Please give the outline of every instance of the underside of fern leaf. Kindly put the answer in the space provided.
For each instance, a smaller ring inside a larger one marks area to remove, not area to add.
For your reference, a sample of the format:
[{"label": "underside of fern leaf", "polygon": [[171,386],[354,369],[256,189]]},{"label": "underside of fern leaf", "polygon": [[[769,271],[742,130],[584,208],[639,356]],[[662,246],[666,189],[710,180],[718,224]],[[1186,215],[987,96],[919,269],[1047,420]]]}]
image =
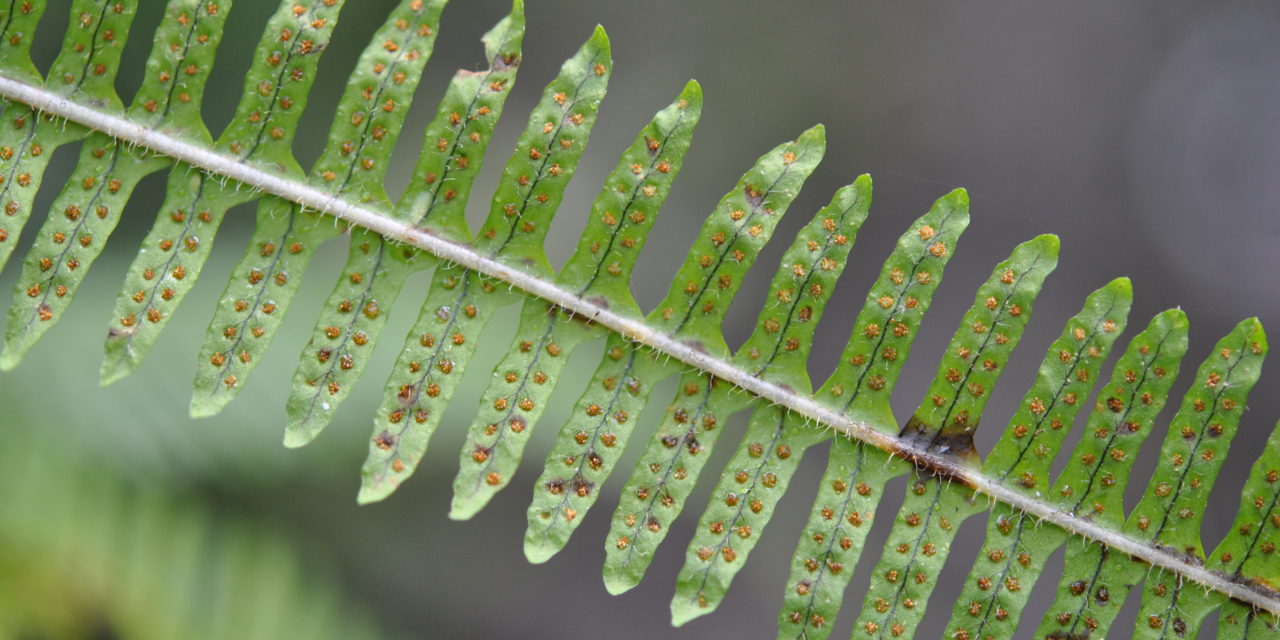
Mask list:
[{"label": "underside of fern leaf", "polygon": [[[1182,638],[1220,609],[1220,638],[1274,637],[1280,605],[1278,436],[1273,435],[1245,487],[1234,532],[1207,555],[1198,529],[1268,345],[1258,320],[1245,320],[1209,354],[1169,427],[1157,469],[1138,507],[1127,514],[1122,500],[1132,463],[1168,396],[1187,345],[1186,316],[1176,309],[1159,314],[1125,346],[1104,386],[1097,379],[1128,322],[1133,291],[1122,277],[1095,291],[1053,344],[994,450],[983,457],[973,437],[1059,254],[1058,238],[1046,234],[1018,245],[979,288],[915,413],[894,416],[889,400],[970,214],[965,191],[948,193],[904,232],[865,299],[835,372],[814,392],[807,368],[815,333],[871,205],[871,179],[862,175],[837,192],[788,243],[750,337],[734,350],[721,327],[743,280],[826,151],[825,130],[819,125],[766,152],[711,210],[664,300],[645,314],[630,292],[634,266],[683,163],[702,112],[702,89],[692,81],[640,131],[600,188],[575,253],[557,273],[543,243],[584,151],[614,68],[608,36],[598,27],[544,88],[506,164],[482,225],[473,233],[462,215],[523,58],[524,14],[521,0],[483,37],[485,69],[457,72],[428,127],[408,188],[394,200],[382,184],[441,22],[445,0],[401,0],[356,63],[316,164],[306,171],[291,153],[319,62],[343,10],[343,0],[285,0],[265,27],[231,124],[214,139],[198,112],[231,1],[169,0],[139,94],[126,109],[114,90],[119,57],[137,2],[74,0],[63,52],[43,77],[30,60],[30,39],[46,2],[12,3],[0,12],[0,94],[7,100],[0,129],[0,265],[12,254],[53,148],[83,139],[80,158],[24,258],[9,315],[0,367],[11,369],[64,314],[141,178],[168,168],[165,202],[126,275],[108,327],[101,381],[111,383],[137,368],[199,276],[229,207],[257,200],[254,232],[221,295],[197,359],[191,415],[214,415],[235,398],[265,354],[320,244],[346,235],[349,253],[298,362],[286,407],[285,445],[304,446],[318,435],[360,378],[408,275],[432,268],[426,300],[386,381],[370,439],[358,501],[384,500],[415,471],[494,313],[518,305],[517,332],[488,382],[459,456],[450,517],[469,519],[510,483],[574,348],[603,339],[604,354],[547,454],[529,505],[524,554],[541,563],[562,549],[594,505],[629,445],[641,448],[605,538],[604,583],[612,594],[636,587],[688,501],[733,413],[751,414],[688,544],[670,610],[676,625],[712,611],[721,603],[811,447],[830,440],[826,471],[790,567],[778,623],[779,638],[827,637],[889,479],[907,475],[907,491],[856,616],[856,637],[909,637],[922,618],[962,521],[989,510],[985,544],[951,610],[948,638],[1011,638],[1047,556],[1065,545],[1068,564],[1038,635],[1051,638],[1102,638],[1130,589],[1142,591],[1136,637]],[[634,433],[654,386],[679,378],[655,432]],[[1083,437],[1055,479],[1050,472],[1077,415],[1089,409]]]}]

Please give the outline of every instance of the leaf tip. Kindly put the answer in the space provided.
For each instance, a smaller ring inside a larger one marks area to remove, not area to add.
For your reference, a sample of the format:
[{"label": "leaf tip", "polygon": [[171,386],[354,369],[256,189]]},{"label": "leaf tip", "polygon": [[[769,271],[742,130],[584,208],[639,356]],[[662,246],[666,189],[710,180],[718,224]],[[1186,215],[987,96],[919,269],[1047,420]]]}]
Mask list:
[{"label": "leaf tip", "polygon": [[632,589],[635,585],[635,581],[618,571],[611,571],[607,565],[603,577],[606,590],[609,594],[615,596],[620,595]]},{"label": "leaf tip", "polygon": [[115,383],[127,377],[132,371],[132,367],[122,363],[109,360],[105,360],[100,369],[100,386],[105,387]]},{"label": "leaf tip", "polygon": [[471,519],[480,509],[483,505],[482,501],[461,499],[455,494],[450,510],[448,514],[449,519],[457,521],[463,521]]},{"label": "leaf tip", "polygon": [[314,434],[301,428],[291,423],[286,429],[285,435],[283,439],[283,446],[292,449],[300,448],[310,443],[314,438]]},{"label": "leaf tip", "polygon": [[819,144],[825,146],[826,140],[826,130],[824,124],[819,123],[804,131],[799,137],[797,142],[806,142]]},{"label": "leaf tip", "polygon": [[544,543],[539,543],[526,539],[524,543],[524,553],[527,560],[530,564],[544,564],[557,554],[558,549],[551,545]]},{"label": "leaf tip", "polygon": [[1114,279],[1103,288],[1113,295],[1124,298],[1129,299],[1133,298],[1133,291],[1131,279],[1123,276]]},{"label": "leaf tip", "polygon": [[679,96],[679,99],[688,101],[692,105],[701,105],[703,97],[703,93],[700,83],[695,79],[690,79],[686,84]]},{"label": "leaf tip", "polygon": [[356,503],[361,506],[368,505],[382,500],[388,496],[390,492],[390,488],[380,484],[371,483],[367,480],[362,483],[356,498]]},{"label": "leaf tip", "polygon": [[970,198],[967,190],[963,188],[956,188],[936,200],[930,210],[931,215],[935,212],[943,218],[953,220],[952,224],[955,224],[959,231],[966,229],[970,222]]},{"label": "leaf tip", "polygon": [[680,627],[691,620],[711,612],[711,608],[699,608],[684,601],[686,600],[678,595],[672,601],[670,606],[671,612],[671,623],[673,627]]},{"label": "leaf tip", "polygon": [[611,46],[609,37],[603,25],[597,24],[594,29],[591,37],[588,42],[590,46],[599,50],[604,53],[607,57],[611,55]]},{"label": "leaf tip", "polygon": [[1239,323],[1238,328],[1241,332],[1248,336],[1250,343],[1255,346],[1255,350],[1263,354],[1265,354],[1268,349],[1266,333],[1259,318],[1255,316],[1245,319]]},{"label": "leaf tip", "polygon": [[13,351],[7,348],[0,352],[0,371],[9,371],[15,368],[22,361],[22,355],[17,353],[11,352]]},{"label": "leaf tip", "polygon": [[1061,242],[1059,237],[1055,234],[1042,234],[1027,242],[1036,249],[1046,254],[1055,256],[1059,253]]},{"label": "leaf tip", "polygon": [[189,416],[194,419],[211,417],[217,414],[225,407],[226,403],[230,399],[228,394],[227,400],[220,401],[218,395],[210,395],[197,390],[192,396],[189,405]]}]

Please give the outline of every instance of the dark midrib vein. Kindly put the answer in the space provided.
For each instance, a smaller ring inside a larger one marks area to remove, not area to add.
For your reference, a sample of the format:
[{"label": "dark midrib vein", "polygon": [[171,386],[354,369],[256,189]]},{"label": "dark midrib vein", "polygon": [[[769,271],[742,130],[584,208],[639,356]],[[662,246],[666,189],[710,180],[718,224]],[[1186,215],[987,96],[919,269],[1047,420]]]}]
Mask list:
[{"label": "dark midrib vein", "polygon": [[858,442],[852,445],[857,448],[857,463],[848,475],[850,480],[847,484],[839,511],[834,518],[826,550],[821,554],[821,558],[818,562],[817,576],[812,580],[801,628],[798,637],[806,637],[811,620],[811,615],[816,606],[816,600],[828,568],[828,561],[834,553],[834,549],[839,539],[837,535],[842,529],[856,490],[854,482],[862,471],[863,464],[866,460],[866,452],[862,443]]},{"label": "dark midrib vein", "polygon": [[[660,500],[660,495],[666,493],[668,482],[678,460],[686,449],[687,443],[691,435],[696,434],[697,427],[714,393],[715,379],[705,379],[703,383],[705,387],[696,410],[689,420],[689,427],[684,430],[683,437],[679,438],[673,448],[674,452],[663,466],[663,472],[658,481],[650,487],[652,495],[645,501],[644,518],[637,518],[633,533],[645,531],[654,510],[654,503]],[[626,559],[619,564],[629,565],[637,545],[632,544],[627,547]],[[670,527],[671,522],[659,523],[663,529]]]},{"label": "dark midrib vein", "polygon": [[[531,351],[533,355],[520,377],[518,385],[514,392],[502,396],[509,400],[513,400],[523,394],[534,371],[555,329],[557,317],[554,313],[548,312],[546,325],[535,347]],[[500,420],[496,421],[500,426],[497,430],[495,439],[488,449],[493,452],[505,438],[507,431],[501,424],[507,422],[515,413],[517,402],[510,401]],[[476,479],[471,496],[481,489],[481,484],[484,480],[484,473],[492,468],[498,457],[490,455],[487,459]],[[526,429],[531,429],[533,424],[526,424]]]},{"label": "dark midrib vein", "polygon": [[[119,157],[119,141],[113,139],[111,158],[105,170],[99,173],[97,181],[98,186],[93,195],[85,206],[71,232],[66,235],[66,242],[51,266],[53,272],[41,281],[45,284],[50,284],[58,277],[65,264],[63,260],[72,249],[75,240],[79,233],[89,221],[89,216],[94,206],[102,197],[102,193],[107,183],[107,178],[114,168]],[[44,287],[40,301],[34,309],[37,313],[30,316],[19,331],[26,333],[38,317],[38,312],[41,307],[47,305],[49,294],[53,291],[53,287]]]},{"label": "dark midrib vein", "polygon": [[[1217,414],[1220,406],[1219,398],[1232,386],[1231,379],[1231,374],[1244,359],[1245,350],[1241,348],[1239,357],[1229,365],[1214,394],[1213,410],[1199,422],[1201,427],[1187,458],[1186,463],[1178,477],[1177,487],[1168,501],[1169,508],[1162,511],[1161,521],[1154,534],[1148,540],[1157,541],[1168,523],[1173,512],[1172,508],[1177,502],[1185,486],[1187,476],[1195,465],[1202,442],[1203,443],[1211,426],[1211,422]],[[1170,429],[1174,428],[1171,423]]]},{"label": "dark midrib vein", "polygon": [[[592,79],[591,74],[584,74],[575,86],[572,100],[567,100],[561,110],[559,121],[550,135],[550,142],[547,146],[548,151],[541,156],[535,180],[531,181],[515,214],[510,222],[508,231],[505,238],[495,247],[490,251],[491,255],[499,255],[514,238],[517,227],[516,222],[523,217],[529,206],[529,202],[538,186],[545,179],[544,171],[555,154],[550,146],[559,140],[570,111],[578,105],[583,87]],[[599,57],[598,52],[587,65],[595,64]]]},{"label": "dark midrib vein", "polygon": [[1085,611],[1089,609],[1091,598],[1095,596],[1097,583],[1103,572],[1103,568],[1109,556],[1109,550],[1105,545],[1100,547],[1098,559],[1094,569],[1085,586],[1085,591],[1080,594],[1081,602],[1072,619],[1068,633],[1074,633],[1084,618]]},{"label": "dark midrib vein", "polygon": [[[170,275],[170,268],[180,253],[182,244],[176,241],[168,252],[169,256],[165,262],[163,269],[155,272],[154,282],[149,288],[149,292],[139,312],[140,315],[136,325],[125,330],[126,352],[132,353],[132,342],[139,329],[144,326],[143,322],[145,313],[153,308],[156,295],[156,291],[160,289],[164,279]],[[208,176],[202,172],[196,171],[198,186],[184,217],[184,228],[177,238],[182,239],[187,238],[194,222],[198,217],[195,210],[197,205],[203,198]]]},{"label": "dark midrib vein", "polygon": [[[719,252],[714,264],[705,268],[706,274],[699,288],[688,304],[685,314],[671,331],[672,334],[678,334],[693,317],[698,303],[710,287],[712,277],[717,273],[744,230],[761,212],[766,210],[765,204],[769,196],[774,193],[776,188],[791,170],[795,163],[786,165],[770,185],[760,196],[759,201],[752,206],[750,214],[744,216],[740,224],[733,228],[733,236],[724,243],[725,249]],[[802,149],[802,154],[796,158],[796,163],[809,151]],[[744,184],[745,189],[751,187]]]},{"label": "dark midrib vein", "polygon": [[[236,342],[225,353],[232,354],[243,341],[243,331],[258,311],[277,267],[287,246],[287,241],[293,232],[295,220],[301,212],[300,206],[290,202],[287,226],[278,243],[262,282],[263,286],[258,288],[255,294],[253,303],[245,313],[243,320],[238,325]],[[347,170],[341,183],[332,191],[336,196],[344,193],[352,180],[360,152],[365,148],[368,138],[367,134],[374,118],[370,117],[365,119],[359,146],[350,154],[351,159],[347,164]],[[371,102],[376,105],[385,91],[387,78],[391,77],[391,72],[400,62],[407,47],[401,46],[395,59],[379,84],[378,92]],[[220,377],[235,366],[234,358],[227,357],[226,366],[222,367],[218,375]],[[229,387],[214,385],[214,393]],[[379,236],[380,251],[386,241]],[[186,41],[194,32],[194,23]]]},{"label": "dark midrib vein", "polygon": [[[277,64],[278,70],[275,74],[270,101],[266,109],[266,114],[262,116],[254,136],[254,142],[238,157],[242,162],[254,155],[262,142],[263,136],[267,131],[279,101],[280,95],[283,89],[283,79],[295,55],[307,55],[305,54],[295,54],[296,48],[303,35],[307,30],[307,24],[300,21],[301,26],[293,33],[283,60]],[[318,53],[324,50],[324,45],[311,51],[313,53]],[[310,9],[315,12],[315,1]]]},{"label": "dark midrib vein", "polygon": [[366,303],[373,295],[373,290],[379,276],[382,263],[385,253],[385,243],[379,242],[376,255],[367,283],[360,295],[360,304],[353,308],[351,320],[347,323],[342,334],[342,341],[331,350],[334,357],[330,357],[327,370],[317,378],[317,382],[306,412],[299,420],[299,424],[306,424],[310,421],[315,411],[315,407],[324,392],[321,384],[322,380],[332,380],[335,370],[339,365],[341,358],[340,351],[346,347],[354,332]]},{"label": "dark midrib vein", "polygon": [[1026,523],[1026,514],[1022,512],[1016,512],[1018,517],[1018,523],[1016,532],[1013,538],[1007,546],[1007,554],[999,575],[999,580],[994,581],[994,589],[987,601],[982,619],[978,623],[974,636],[982,639],[982,633],[986,627],[993,611],[998,605],[999,596],[1003,592],[1006,578],[1011,571],[1016,558],[1015,551],[1021,543]]},{"label": "dark midrib vein", "polygon": [[74,86],[70,90],[69,94],[73,95],[78,94],[88,76],[89,69],[98,51],[99,44],[98,35],[105,20],[105,16],[109,8],[109,2],[105,0],[101,0],[101,7],[99,15],[95,23],[93,32],[90,37],[89,55],[86,57],[78,78]]},{"label": "dark midrib vein", "polygon": [[[1241,569],[1252,557],[1253,552],[1265,529],[1265,519],[1258,523],[1246,549],[1244,556],[1232,571],[1231,576],[1236,579],[1242,577]],[[1273,491],[1270,503],[1265,510],[1260,510],[1262,515],[1265,515],[1272,512],[1280,500],[1280,486]]]},{"label": "dark midrib vein", "polygon": [[448,342],[444,337],[448,335],[457,324],[457,319],[463,305],[460,303],[467,298],[471,282],[470,271],[464,270],[461,275],[460,290],[458,294],[454,299],[455,303],[451,307],[452,311],[426,363],[422,365],[422,375],[418,377],[412,386],[413,392],[412,400],[406,403],[406,416],[404,420],[405,424],[396,432],[392,452],[382,464],[379,482],[387,476],[386,469],[391,465],[393,460],[399,459],[401,436],[413,426],[409,421],[407,410],[410,408],[423,410],[424,404],[420,402],[422,395],[422,387],[431,376],[439,359],[444,357],[444,351]]},{"label": "dark midrib vein", "polygon": [[626,204],[619,213],[617,225],[609,236],[608,242],[601,253],[601,258],[596,264],[589,279],[576,293],[580,296],[584,295],[593,285],[601,273],[601,267],[611,254],[614,244],[623,231],[628,225],[629,218],[627,214],[633,208],[646,181],[655,167],[662,162],[662,154],[667,147],[671,137],[682,126],[685,116],[685,111],[681,110],[678,115],[677,121],[666,134],[662,135],[658,149],[651,154],[652,158],[644,175],[636,179]]},{"label": "dark midrib vein", "polygon": [[983,355],[996,334],[996,328],[1009,312],[1009,305],[1016,294],[1023,279],[1034,270],[1041,258],[1041,254],[1037,254],[1035,259],[1029,267],[1022,272],[1010,286],[998,310],[994,315],[991,328],[985,333],[982,343],[969,361],[962,379],[953,384],[955,391],[942,418],[935,426],[937,431],[930,440],[929,447],[933,447],[946,430],[946,426],[964,391],[966,383],[979,363],[979,358]]},{"label": "dark midrib vein", "polygon": [[[1110,452],[1124,425],[1133,409],[1135,399],[1145,383],[1148,375],[1161,355],[1165,342],[1174,334],[1171,330],[1161,336],[1155,347],[1154,352],[1149,361],[1143,362],[1141,377],[1137,381],[1132,388],[1123,413],[1111,426],[1111,431],[1108,441],[1102,450],[1103,457]],[[1094,482],[1104,465],[1104,458],[1099,455],[1099,463],[1092,468],[1079,499],[1069,510],[1073,515],[1077,514],[1091,494]],[[1154,416],[1152,420],[1154,426]]]},{"label": "dark midrib vein", "polygon": [[1094,325],[1092,332],[1082,341],[1080,346],[1076,351],[1072,364],[1053,395],[1050,402],[1043,412],[1037,416],[1034,424],[1035,428],[1032,432],[1032,437],[1027,439],[1026,445],[1020,448],[1017,458],[1000,473],[999,478],[1003,480],[1009,476],[1017,467],[1035,442],[1041,431],[1040,427],[1052,412],[1062,397],[1063,391],[1070,383],[1082,359],[1082,354],[1087,353],[1092,341],[1098,334],[1099,329],[1107,320],[1106,316],[1115,309],[1114,300],[1107,310]]},{"label": "dark midrib vein", "polygon": [[[911,579],[910,572],[915,565],[924,541],[929,534],[929,530],[941,501],[944,486],[942,481],[937,478],[927,478],[922,481],[932,484],[934,493],[924,521],[920,523],[919,534],[913,542],[911,554],[903,566],[903,571],[899,582],[894,590],[893,602],[889,609],[881,619],[881,637],[883,637],[883,627],[895,617],[897,608],[901,602],[903,593]],[[888,557],[888,549],[886,548],[884,557]]]},{"label": "dark midrib vein", "polygon": [[[261,281],[262,286],[257,288],[254,296],[254,300],[242,319],[237,325],[236,337],[235,342],[228,348],[222,351],[226,358],[226,365],[222,367],[218,375],[219,379],[235,366],[232,356],[237,348],[243,343],[245,329],[259,311],[264,298],[278,266],[286,249],[286,242],[293,229],[295,218],[293,211],[296,207],[291,206],[284,233],[280,235],[280,240]],[[230,388],[222,385],[214,385],[214,393]]]},{"label": "dark midrib vein", "polygon": [[[729,546],[728,542],[736,530],[735,524],[739,521],[748,505],[748,501],[742,498],[754,495],[764,469],[770,460],[776,444],[781,438],[786,428],[786,412],[779,409],[779,419],[774,429],[767,452],[756,466],[752,473],[751,484],[747,489],[739,494],[740,498],[733,515],[728,522],[716,548],[723,549]],[[698,588],[690,599],[691,602],[697,602],[704,592],[711,573],[721,556],[718,552],[709,557],[710,561],[699,571],[701,578]],[[760,532],[752,532],[754,536]]]},{"label": "dark midrib vein", "polygon": [[[615,387],[612,393],[608,404],[601,413],[593,428],[589,444],[584,447],[587,452],[593,452],[601,431],[621,395],[624,391],[625,385],[621,381],[633,371],[635,362],[639,354],[635,349],[628,350],[627,363],[619,376],[619,383]],[[585,453],[579,457],[575,472],[569,479],[583,478],[583,467],[589,456]],[[564,491],[553,513],[561,511],[569,502],[570,492]],[[543,540],[548,539],[550,530],[555,524],[556,520],[553,515],[552,522],[542,529]]]},{"label": "dark midrib vein", "polygon": [[[770,354],[766,361],[752,374],[758,377],[762,376],[773,364],[780,353],[784,343],[783,339],[795,316],[795,311],[802,303],[804,292],[812,281],[823,260],[828,257],[826,253],[834,242],[835,231],[826,236],[822,247],[806,271],[804,279],[796,288],[797,293],[793,297],[787,309],[785,321],[778,332],[779,339],[773,342]],[[844,223],[848,215],[859,203],[856,201],[840,213],[840,221],[836,228],[840,229],[839,225]],[[809,321],[816,323],[821,320],[816,318]]]},{"label": "dark midrib vein", "polygon": [[[207,11],[208,4],[196,6],[190,27],[187,31],[180,54],[174,60],[179,61],[185,61],[187,55],[190,51],[191,43],[201,19],[201,7]],[[175,64],[175,70],[171,75],[171,81],[167,89],[164,107],[158,118],[159,123],[165,121],[173,108],[173,95],[179,83],[179,74]]]},{"label": "dark midrib vein", "polygon": [[[907,274],[904,287],[896,293],[894,306],[891,312],[886,314],[884,322],[879,325],[880,329],[877,334],[876,342],[869,357],[867,366],[861,368],[850,397],[842,409],[846,414],[858,398],[864,382],[871,369],[871,364],[880,353],[880,349],[888,338],[889,333],[888,326],[906,310],[905,301],[908,295],[917,285],[916,275],[929,254],[923,253],[912,262],[911,274]],[[941,235],[954,212],[945,217],[939,224],[937,235]]]},{"label": "dark midrib vein", "polygon": [[[410,217],[415,224],[425,223],[437,206],[439,192],[451,178],[450,175],[455,167],[453,161],[462,144],[463,132],[466,128],[466,121],[461,121],[457,128],[453,139],[445,156],[444,169],[441,176],[429,189],[430,199],[426,210],[419,216],[413,214],[413,202],[406,200],[406,206],[409,210]],[[467,105],[466,111],[468,119],[473,118],[474,108],[488,83],[488,79],[498,70],[496,66],[503,56],[499,53],[491,60],[489,69],[482,73],[476,89]],[[511,40],[507,40],[500,49],[504,48]]]}]

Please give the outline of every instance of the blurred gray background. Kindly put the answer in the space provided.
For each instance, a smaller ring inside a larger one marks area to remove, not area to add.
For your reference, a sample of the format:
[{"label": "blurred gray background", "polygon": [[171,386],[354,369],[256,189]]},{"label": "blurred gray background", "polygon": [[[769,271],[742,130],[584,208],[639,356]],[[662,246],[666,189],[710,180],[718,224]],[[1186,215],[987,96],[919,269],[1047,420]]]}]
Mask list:
[{"label": "blurred gray background", "polygon": [[[1192,318],[1191,346],[1176,395],[1215,340],[1248,315],[1280,329],[1280,214],[1280,4],[1273,2],[914,2],[529,0],[524,64],[470,207],[473,223],[484,214],[497,175],[542,87],[599,21],[611,33],[616,67],[600,120],[549,237],[553,264],[566,260],[602,180],[639,129],[693,77],[702,82],[707,102],[692,150],[638,267],[635,286],[641,305],[651,309],[664,293],[704,216],[758,155],[819,121],[828,126],[829,150],[736,302],[726,330],[731,346],[745,339],[788,237],[839,187],[866,171],[876,180],[872,212],[818,334],[811,371],[816,382],[829,375],[868,287],[899,234],[938,197],[957,185],[970,189],[973,216],[895,395],[898,416],[912,412],[974,290],[1016,243],[1043,232],[1062,235],[1062,263],[1041,294],[1030,329],[989,406],[978,448],[988,451],[1032,378],[1045,349],[1090,291],[1121,274],[1133,277],[1136,295],[1129,335],[1164,307],[1181,306]],[[771,637],[790,557],[816,488],[826,447],[814,450],[720,610],[677,630],[668,624],[668,604],[688,537],[714,480],[715,461],[641,586],[624,596],[608,597],[598,576],[608,518],[626,474],[617,473],[567,549],[545,566],[530,566],[520,550],[530,487],[557,428],[600,354],[598,343],[580,349],[535,436],[514,484],[471,522],[446,519],[457,452],[479,394],[514,329],[511,313],[498,315],[417,476],[386,502],[361,508],[353,504],[373,410],[387,369],[425,294],[426,274],[410,279],[367,375],[323,436],[309,448],[291,452],[280,445],[288,380],[308,331],[346,253],[342,242],[332,242],[315,262],[283,332],[242,397],[217,418],[192,422],[186,416],[195,350],[219,293],[252,228],[252,207],[230,214],[203,279],[139,372],[107,390],[96,385],[100,346],[114,293],[163,196],[164,175],[142,184],[74,309],[16,371],[0,376],[0,421],[62,446],[85,450],[91,473],[123,475],[141,486],[156,486],[227,517],[254,520],[291,539],[306,562],[338,580],[348,602],[369,612],[389,636],[422,638]],[[484,67],[478,37],[510,8],[504,0],[456,0],[449,8],[389,181],[393,195],[407,182],[423,129],[454,70]],[[393,0],[349,0],[303,122],[296,150],[305,167],[317,157],[346,76]],[[1280,414],[1279,363],[1267,364],[1210,507],[1203,537],[1212,548],[1235,516],[1241,481]],[[239,0],[232,11],[205,110],[215,133],[231,118],[254,43],[275,2]],[[965,523],[919,638],[938,638],[985,528],[985,515]],[[903,489],[890,489],[832,637],[845,637]],[[127,102],[137,85],[163,2],[143,0],[118,85]],[[65,1],[52,2],[38,36],[37,65],[47,69],[67,20]],[[1060,552],[1039,585],[1019,633],[1029,637],[1056,585]],[[75,145],[59,150],[36,209],[47,206],[75,158]],[[1139,462],[1130,491],[1131,507],[1142,490],[1166,423],[1162,421]],[[655,393],[644,424],[654,424],[671,392],[669,383]],[[1132,598],[1113,635],[1128,635],[1135,605]],[[737,442],[730,435],[714,455],[722,463]],[[12,289],[16,263],[0,275],[2,290]],[[630,470],[638,445],[618,469]]]}]

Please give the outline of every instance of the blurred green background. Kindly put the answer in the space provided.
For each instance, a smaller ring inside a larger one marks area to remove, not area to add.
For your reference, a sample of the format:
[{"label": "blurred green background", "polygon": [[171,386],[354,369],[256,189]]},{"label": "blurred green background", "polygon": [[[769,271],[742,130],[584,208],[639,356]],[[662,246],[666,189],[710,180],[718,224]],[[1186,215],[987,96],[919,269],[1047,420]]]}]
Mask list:
[{"label": "blurred green background", "polygon": [[[788,237],[838,188],[863,171],[875,176],[875,204],[817,340],[812,376],[821,381],[831,370],[868,285],[905,225],[954,185],[970,188],[974,215],[894,400],[900,416],[912,410],[974,289],[1015,243],[1046,230],[1063,236],[1063,260],[989,410],[978,447],[989,450],[1051,341],[1088,292],[1119,274],[1135,279],[1134,326],[1165,307],[1182,306],[1193,319],[1188,369],[1243,316],[1280,328],[1275,266],[1280,260],[1280,38],[1280,7],[1273,2],[914,2],[529,0],[524,65],[470,208],[473,223],[484,214],[497,174],[542,86],[599,21],[612,35],[616,69],[599,124],[551,234],[549,252],[556,265],[568,258],[594,193],[636,131],[693,76],[702,82],[707,102],[694,146],[637,270],[636,296],[647,309],[662,296],[704,215],[760,153],[818,121],[827,123],[830,149],[730,313],[729,344],[744,341]],[[616,474],[569,547],[545,566],[528,566],[521,545],[530,487],[552,438],[600,354],[598,343],[579,350],[532,441],[517,479],[480,516],[459,524],[445,518],[457,452],[482,388],[514,329],[514,313],[499,313],[416,476],[384,503],[357,508],[354,499],[377,393],[424,295],[428,273],[410,279],[365,379],[317,443],[297,451],[282,448],[283,404],[297,355],[346,254],[343,242],[332,242],[315,261],[278,341],[238,400],[217,418],[193,421],[186,417],[194,355],[217,297],[251,230],[252,207],[230,214],[203,279],[137,374],[105,390],[96,381],[107,314],[125,269],[161,202],[165,174],[144,181],[73,310],[19,368],[0,377],[0,637],[292,637],[535,638],[770,637],[789,561],[826,454],[815,449],[719,612],[676,630],[669,627],[667,606],[688,536],[714,479],[707,476],[640,587],[618,598],[606,595],[599,578],[604,532],[625,473]],[[478,37],[509,8],[504,0],[456,0],[450,7],[388,182],[393,195],[407,182],[423,129],[453,71],[483,66]],[[349,0],[303,121],[296,150],[305,167],[318,155],[337,99],[359,52],[394,1]],[[1267,365],[1205,525],[1206,544],[1215,544],[1234,518],[1242,478],[1280,413],[1275,364]],[[204,110],[216,132],[231,118],[253,45],[275,2],[239,0],[232,12]],[[920,637],[938,637],[979,541],[985,517],[966,522]],[[126,102],[136,89],[163,1],[143,0],[118,84]],[[53,0],[37,37],[36,63],[47,69],[66,25],[68,0]],[[59,149],[36,206],[48,207],[78,150]],[[834,637],[845,637],[868,580],[863,562]],[[893,488],[867,544],[873,561],[902,490]],[[1039,584],[1021,632],[1030,635],[1056,580],[1056,572]],[[1155,454],[1155,442],[1143,452],[1130,493],[1139,494]],[[1132,622],[1132,602],[1116,626],[1121,637]],[[11,290],[16,268],[0,273],[0,290]],[[714,455],[723,462],[735,444],[730,436]],[[670,383],[652,395],[657,406],[671,396]],[[643,424],[654,425],[663,407],[651,406]]]}]

